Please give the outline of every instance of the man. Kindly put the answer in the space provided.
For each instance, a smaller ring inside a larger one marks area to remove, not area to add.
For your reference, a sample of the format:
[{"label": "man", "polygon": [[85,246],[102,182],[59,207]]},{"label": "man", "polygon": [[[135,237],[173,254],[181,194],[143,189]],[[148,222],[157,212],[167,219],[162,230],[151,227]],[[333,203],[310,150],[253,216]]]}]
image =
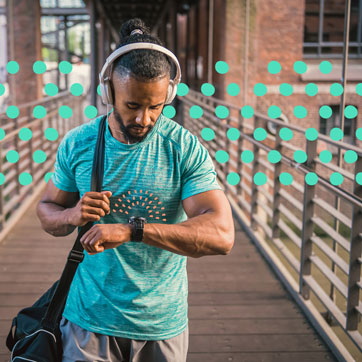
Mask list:
[{"label": "man", "polygon": [[[85,258],[78,268],[69,293],[61,324],[64,354],[63,361],[83,361],[186,362],[188,345],[187,292],[186,256],[197,258],[206,255],[229,254],[234,241],[234,227],[230,206],[216,179],[214,168],[208,152],[190,132],[162,115],[170,80],[170,64],[166,56],[156,50],[134,50],[120,57],[114,64],[112,78],[113,109],[106,121],[103,192],[90,192],[91,170],[100,117],[68,132],[59,146],[54,173],[38,206],[37,210],[43,229],[55,236],[69,235],[75,228],[92,221],[96,223],[81,239],[85,251]],[[148,34],[147,29],[138,19],[132,19],[121,28],[124,35],[121,45],[138,42],[160,42]],[[146,218],[141,242],[132,241],[134,228],[127,220],[132,216],[142,216]]]}]

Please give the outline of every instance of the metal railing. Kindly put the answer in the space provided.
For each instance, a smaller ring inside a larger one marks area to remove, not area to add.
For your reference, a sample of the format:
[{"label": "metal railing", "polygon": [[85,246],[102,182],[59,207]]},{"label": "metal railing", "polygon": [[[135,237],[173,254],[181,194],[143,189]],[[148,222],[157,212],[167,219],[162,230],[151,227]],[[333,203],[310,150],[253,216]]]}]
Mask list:
[{"label": "metal railing", "polygon": [[[10,120],[5,113],[0,114],[0,127],[5,131],[5,137],[0,140],[0,171],[6,178],[0,187],[0,240],[2,239],[45,185],[45,175],[53,169],[58,146],[64,134],[77,125],[83,122],[83,111],[82,107],[84,96],[74,98],[68,90],[55,96],[44,98],[38,101],[30,102],[19,106],[19,117]],[[63,105],[67,105],[72,108],[72,117],[64,120],[59,114],[59,108]],[[48,111],[45,117],[38,119],[33,116],[33,108],[40,105]],[[29,184],[19,182],[19,176],[24,173],[31,174],[32,180]],[[34,160],[34,153],[37,149],[43,151],[46,156],[46,160]],[[18,160],[14,159],[9,161],[7,155],[9,151],[16,151],[18,155]],[[49,128],[53,128],[59,134],[51,137],[45,135],[45,131]],[[18,136],[27,129],[29,137]]]},{"label": "metal railing", "polygon": [[[362,305],[360,288],[362,288],[361,270],[362,232],[362,186],[356,182],[356,175],[362,171],[362,149],[343,142],[335,141],[324,135],[319,134],[316,140],[310,141],[305,138],[305,129],[276,120],[257,112],[249,119],[244,119],[239,107],[218,99],[190,90],[189,95],[177,98],[182,102],[182,118],[185,127],[198,136],[213,158],[218,150],[225,150],[229,155],[228,163],[215,162],[216,171],[234,210],[240,213],[243,222],[256,236],[264,248],[273,253],[273,259],[283,262],[281,268],[292,282],[295,293],[304,301],[308,301],[307,306],[325,317],[332,317],[360,350],[362,349],[361,324]],[[338,167],[332,163],[321,163],[317,153],[317,148],[321,141],[339,148],[343,151],[352,150],[358,154],[355,164]],[[273,122],[278,130],[275,135],[268,134],[264,141],[257,141],[253,136],[254,130],[258,127],[266,128],[267,122]],[[288,127],[296,136],[296,142],[285,141],[280,138],[279,131],[283,127]],[[227,106],[230,113],[228,117],[222,120],[215,116],[215,108],[219,105]],[[189,111],[192,105],[199,105],[203,110],[203,116],[197,120],[190,118]],[[340,186],[332,185],[328,177],[333,172],[338,172],[345,178]],[[200,135],[204,127],[210,128],[216,133],[212,141],[204,141]],[[263,185],[257,186],[254,181],[254,175],[261,170],[267,175],[267,182]],[[307,162],[297,163],[293,158],[293,153],[297,150],[304,150],[307,155]],[[281,183],[279,177],[282,172],[289,172],[293,177],[293,182],[287,186]],[[275,163],[268,162],[267,155],[270,150],[280,151],[281,159]],[[255,156],[251,163],[242,162],[241,155],[244,150],[251,150]],[[236,172],[241,179],[235,186],[227,183],[227,177],[230,172]],[[305,175],[311,172],[317,173],[318,181],[314,186],[305,182]],[[239,130],[241,136],[236,140],[230,140],[226,132],[233,127]],[[333,206],[334,198],[338,195],[344,203],[344,209],[339,211]],[[333,227],[333,218],[337,219],[344,225],[336,231]]]}]

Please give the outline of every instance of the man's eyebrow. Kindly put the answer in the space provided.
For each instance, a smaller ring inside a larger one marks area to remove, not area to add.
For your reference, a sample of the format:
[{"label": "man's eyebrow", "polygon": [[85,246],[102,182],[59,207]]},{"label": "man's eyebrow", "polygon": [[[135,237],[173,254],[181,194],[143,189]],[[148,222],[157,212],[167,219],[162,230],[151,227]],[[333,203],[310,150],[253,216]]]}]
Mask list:
[{"label": "man's eyebrow", "polygon": [[[139,106],[141,105],[136,102],[128,101],[124,102],[129,105],[135,106]],[[151,105],[151,107],[156,107],[160,106],[164,104],[164,102],[162,102],[160,103],[155,105]]]}]

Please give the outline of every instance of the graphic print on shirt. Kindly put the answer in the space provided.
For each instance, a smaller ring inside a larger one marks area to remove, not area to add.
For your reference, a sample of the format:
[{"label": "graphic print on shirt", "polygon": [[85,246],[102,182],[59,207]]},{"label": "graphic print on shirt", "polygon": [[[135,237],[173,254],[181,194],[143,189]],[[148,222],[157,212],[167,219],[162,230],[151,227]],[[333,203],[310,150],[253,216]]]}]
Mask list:
[{"label": "graphic print on shirt", "polygon": [[140,189],[138,190],[129,190],[123,193],[110,197],[110,205],[111,215],[116,218],[121,216],[129,218],[129,217],[134,216],[144,217],[148,220],[167,221],[165,208],[159,198],[152,191]]}]

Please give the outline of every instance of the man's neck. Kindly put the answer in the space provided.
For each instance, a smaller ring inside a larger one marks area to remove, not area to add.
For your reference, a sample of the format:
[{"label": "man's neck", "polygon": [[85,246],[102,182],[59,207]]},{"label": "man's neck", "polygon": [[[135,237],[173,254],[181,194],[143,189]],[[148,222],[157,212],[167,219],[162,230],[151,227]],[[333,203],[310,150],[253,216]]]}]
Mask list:
[{"label": "man's neck", "polygon": [[113,137],[120,142],[126,144],[130,144],[129,140],[127,138],[120,129],[119,124],[118,126],[117,122],[114,117],[113,112],[109,115],[108,119],[108,123],[110,131]]}]

